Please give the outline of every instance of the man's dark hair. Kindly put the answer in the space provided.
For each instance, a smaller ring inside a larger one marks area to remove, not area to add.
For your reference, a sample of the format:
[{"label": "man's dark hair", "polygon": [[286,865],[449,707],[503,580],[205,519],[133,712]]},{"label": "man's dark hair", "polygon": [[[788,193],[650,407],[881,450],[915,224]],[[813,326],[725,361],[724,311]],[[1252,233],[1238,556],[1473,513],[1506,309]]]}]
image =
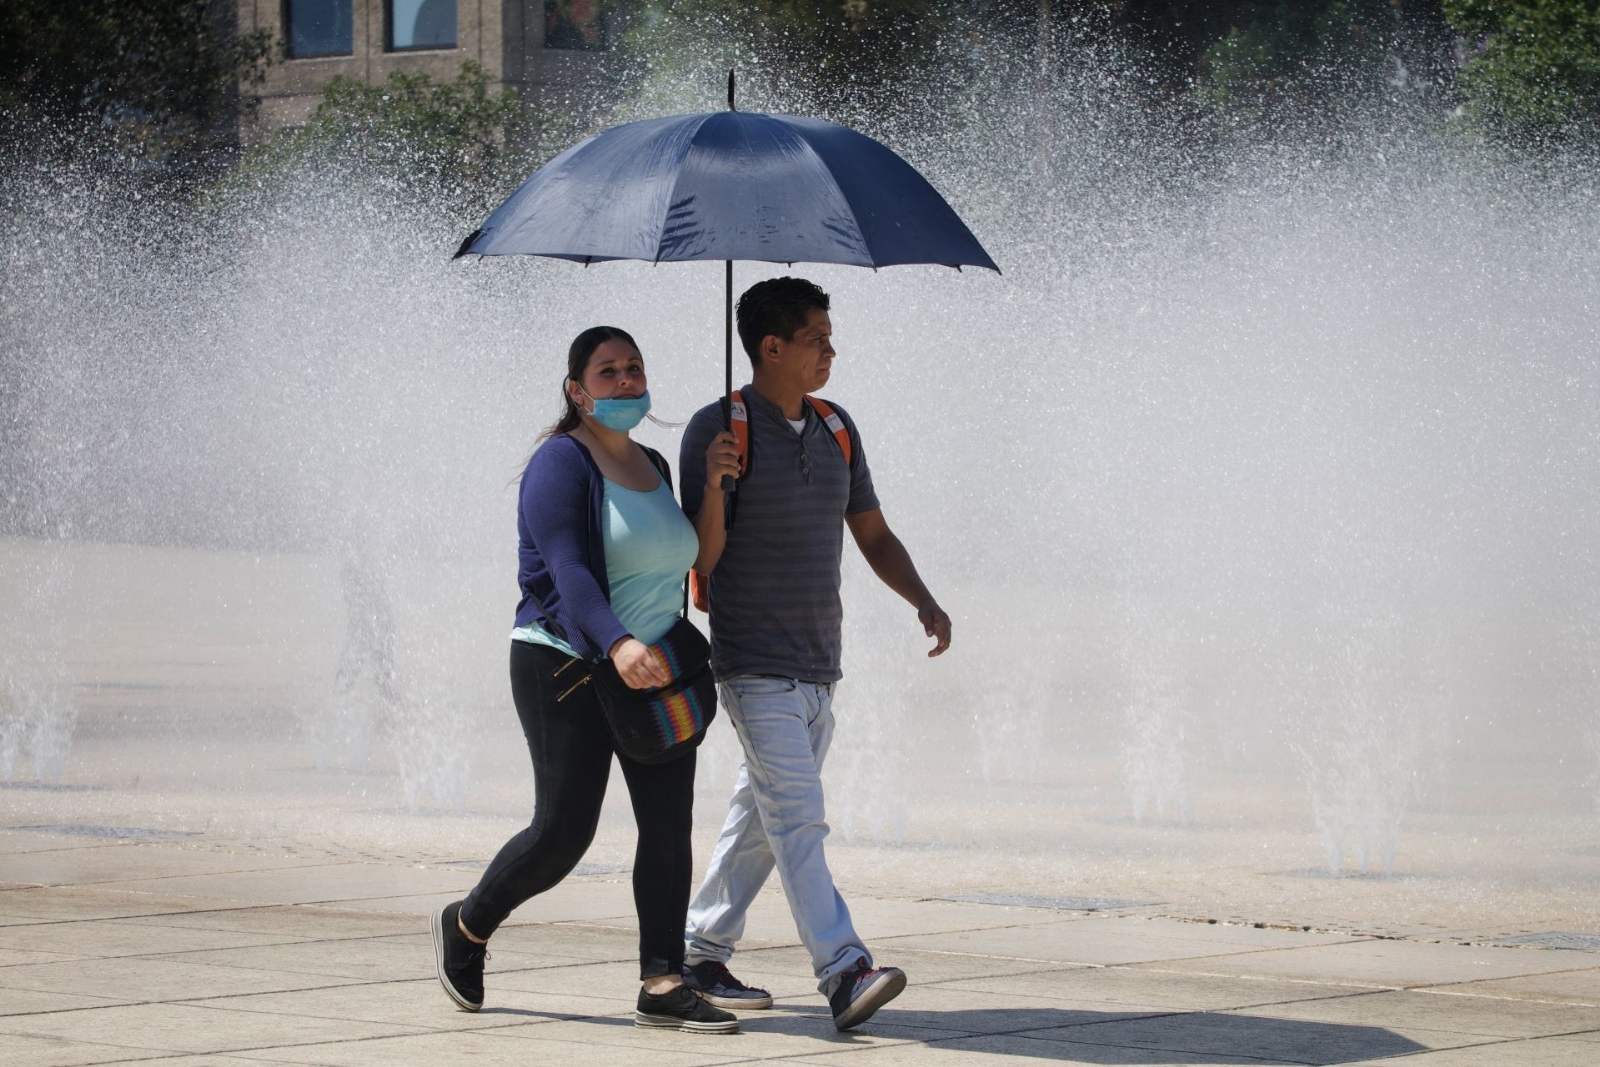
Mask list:
[{"label": "man's dark hair", "polygon": [[788,340],[804,326],[811,310],[829,311],[830,299],[826,292],[808,280],[786,276],[759,282],[743,292],[736,305],[736,321],[740,340],[753,365],[760,365],[760,342],[769,335]]}]

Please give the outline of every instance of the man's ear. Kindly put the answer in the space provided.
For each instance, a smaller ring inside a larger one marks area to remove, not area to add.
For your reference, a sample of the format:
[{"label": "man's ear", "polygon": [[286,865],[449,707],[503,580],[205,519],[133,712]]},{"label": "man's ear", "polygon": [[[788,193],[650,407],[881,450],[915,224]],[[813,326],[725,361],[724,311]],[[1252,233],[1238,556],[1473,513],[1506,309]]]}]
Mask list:
[{"label": "man's ear", "polygon": [[778,362],[780,351],[780,341],[776,335],[768,335],[762,339],[761,350],[763,362]]}]

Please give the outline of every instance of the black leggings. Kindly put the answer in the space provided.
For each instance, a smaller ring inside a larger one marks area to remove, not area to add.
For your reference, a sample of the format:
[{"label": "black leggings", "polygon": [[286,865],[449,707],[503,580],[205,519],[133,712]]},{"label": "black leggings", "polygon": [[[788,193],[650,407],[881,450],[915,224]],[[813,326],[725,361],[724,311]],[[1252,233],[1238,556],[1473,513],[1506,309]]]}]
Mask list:
[{"label": "black leggings", "polygon": [[[477,937],[488,938],[517,906],[561,881],[578,864],[596,833],[613,754],[618,758],[627,784],[638,830],[632,885],[640,929],[641,979],[680,973],[683,964],[685,923],[692,878],[691,834],[695,752],[665,764],[643,764],[616,753],[590,683],[557,700],[589,668],[554,649],[513,639],[510,666],[513,698],[532,757],[535,779],[535,809],[532,823],[504,844],[461,907],[461,922]],[[556,678],[554,673],[568,663],[573,665]]]}]

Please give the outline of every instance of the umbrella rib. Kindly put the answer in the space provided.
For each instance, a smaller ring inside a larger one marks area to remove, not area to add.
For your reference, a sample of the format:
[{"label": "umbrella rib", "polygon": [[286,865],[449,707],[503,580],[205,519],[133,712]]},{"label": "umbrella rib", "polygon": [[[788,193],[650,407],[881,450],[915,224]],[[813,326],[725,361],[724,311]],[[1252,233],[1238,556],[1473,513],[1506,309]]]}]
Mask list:
[{"label": "umbrella rib", "polygon": [[868,266],[876,271],[878,265],[874,262],[871,249],[853,205],[840,186],[830,167],[803,133],[798,138],[827,177],[838,194],[838,198],[848,213],[867,259],[863,265]]},{"label": "umbrella rib", "polygon": [[[682,203],[678,195],[678,188],[683,178],[683,164],[693,150],[702,128],[708,120],[727,113],[717,112],[692,117],[699,120],[684,139],[679,154],[674,162],[672,183],[665,202],[666,215],[660,222],[652,264],[657,265],[661,262],[665,251],[663,238],[668,234],[668,225],[672,220],[674,207]],[[673,261],[696,258],[692,255],[688,256],[675,255]]]}]

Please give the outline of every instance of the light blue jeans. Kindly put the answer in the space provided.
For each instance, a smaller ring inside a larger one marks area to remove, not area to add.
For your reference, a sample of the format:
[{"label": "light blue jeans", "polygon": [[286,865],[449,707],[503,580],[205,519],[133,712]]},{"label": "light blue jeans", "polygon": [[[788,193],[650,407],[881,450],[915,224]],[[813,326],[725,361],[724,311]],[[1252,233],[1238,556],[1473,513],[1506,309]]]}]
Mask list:
[{"label": "light blue jeans", "polygon": [[719,685],[723,708],[736,729],[744,751],[728,813],[704,881],[688,907],[685,962],[728,961],[744,931],[748,909],[776,865],[800,937],[812,958],[819,989],[827,996],[858,959],[872,959],[854,929],[847,906],[836,889],[824,855],[824,841],[828,833],[820,771],[833,734],[832,685],[765,676],[739,676]]}]

